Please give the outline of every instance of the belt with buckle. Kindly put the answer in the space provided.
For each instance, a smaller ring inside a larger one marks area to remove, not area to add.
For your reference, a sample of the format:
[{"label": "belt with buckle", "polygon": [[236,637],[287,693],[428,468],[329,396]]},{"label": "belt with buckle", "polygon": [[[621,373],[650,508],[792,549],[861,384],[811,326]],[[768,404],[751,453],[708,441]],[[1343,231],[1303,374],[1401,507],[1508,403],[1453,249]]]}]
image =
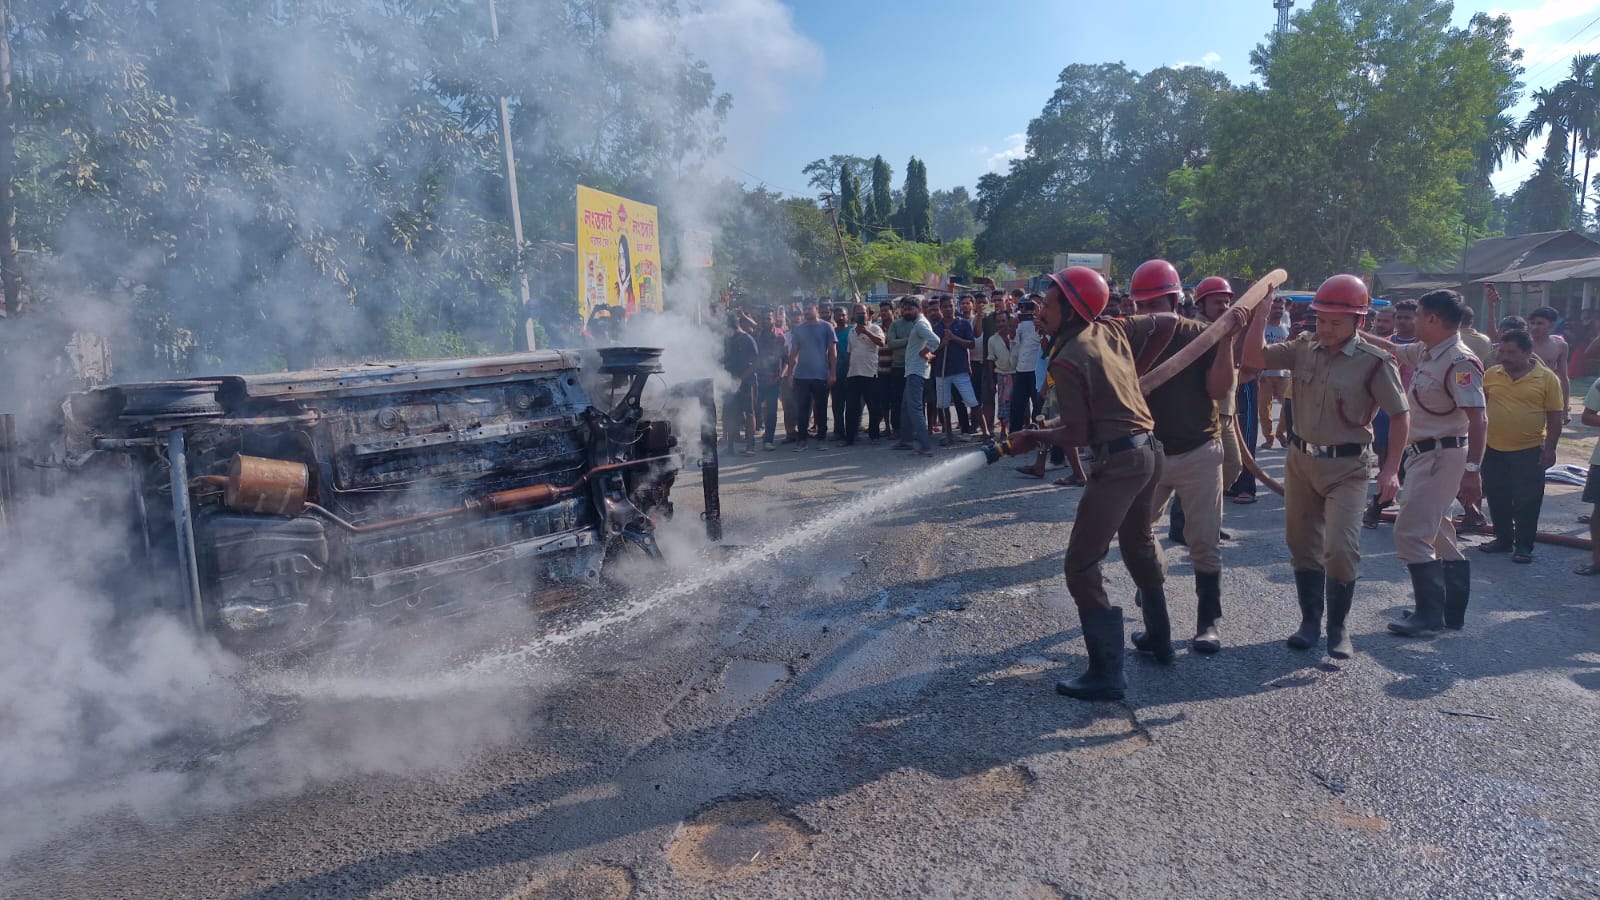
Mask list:
[{"label": "belt with buckle", "polygon": [[1464,448],[1468,446],[1467,437],[1445,437],[1436,439],[1423,439],[1411,443],[1410,447],[1414,453],[1425,453],[1437,449]]},{"label": "belt with buckle", "polygon": [[1370,445],[1355,443],[1328,445],[1320,445],[1308,443],[1298,436],[1291,434],[1289,438],[1291,445],[1309,455],[1319,458],[1343,458],[1359,456],[1368,451]]},{"label": "belt with buckle", "polygon": [[1147,432],[1140,432],[1100,444],[1090,446],[1097,458],[1103,458],[1119,453],[1136,449],[1151,444],[1151,435]]}]

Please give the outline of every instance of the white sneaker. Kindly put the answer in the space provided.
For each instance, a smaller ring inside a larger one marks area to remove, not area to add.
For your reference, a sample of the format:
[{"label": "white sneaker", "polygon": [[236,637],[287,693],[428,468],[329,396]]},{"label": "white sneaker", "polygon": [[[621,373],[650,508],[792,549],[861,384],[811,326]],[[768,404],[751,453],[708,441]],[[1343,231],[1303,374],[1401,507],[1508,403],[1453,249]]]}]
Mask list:
[{"label": "white sneaker", "polygon": [[764,442],[763,447],[764,451],[771,452],[775,451],[776,447],[772,442]]}]

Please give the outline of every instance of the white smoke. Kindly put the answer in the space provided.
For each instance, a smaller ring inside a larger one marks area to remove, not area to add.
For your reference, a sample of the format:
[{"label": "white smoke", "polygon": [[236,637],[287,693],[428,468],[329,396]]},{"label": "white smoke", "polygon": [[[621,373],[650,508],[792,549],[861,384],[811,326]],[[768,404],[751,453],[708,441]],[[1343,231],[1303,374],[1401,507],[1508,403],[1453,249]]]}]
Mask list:
[{"label": "white smoke", "polygon": [[[535,625],[527,611],[495,611],[479,627],[452,620],[383,637],[387,654],[355,652],[306,668],[263,674],[192,631],[177,612],[128,609],[123,595],[169,576],[137,571],[117,516],[85,505],[83,497],[118,494],[119,488],[75,483],[69,473],[53,496],[13,511],[14,527],[0,548],[0,780],[0,861],[108,816],[161,818],[298,791],[319,782],[363,772],[407,772],[460,764],[477,750],[526,734],[527,691],[557,676],[548,670],[464,686],[460,693],[440,698],[428,674],[507,635],[525,636]],[[775,0],[706,0],[684,13],[646,0],[620,4],[610,37],[593,57],[545,42],[539,20],[560,3],[544,0],[503,8],[507,38],[495,53],[462,63],[467,72],[512,79],[521,67],[559,74],[568,92],[538,110],[549,119],[529,137],[530,147],[595,138],[594,95],[606,69],[688,49],[708,60],[719,86],[736,98],[728,128],[744,148],[781,107],[786,82],[821,70],[821,52],[796,31],[788,8]],[[261,356],[268,336],[314,339],[319,362],[367,353],[375,324],[304,257],[269,272],[236,271],[245,297],[216,297],[183,288],[185,273],[168,268],[159,249],[132,246],[81,217],[65,224],[76,258],[100,257],[125,274],[126,295],[84,299],[36,271],[33,286],[48,296],[56,322],[34,358],[5,353],[8,385],[50,385],[30,408],[49,413],[62,380],[42,381],[73,332],[130,333],[140,291],[155,285],[165,292],[171,321],[224,320],[232,336],[194,369],[281,367],[297,360]],[[351,94],[405,90],[404,85],[350,84],[324,66],[323,35],[311,20],[291,29],[263,28],[259,41],[233,41],[228,48],[230,71],[218,73],[215,102],[245,78],[287,111],[291,123],[330,146],[359,151],[388,123],[346,115]],[[731,382],[720,366],[723,327],[708,310],[714,294],[707,270],[683,269],[665,289],[673,313],[643,317],[633,326],[640,343],[664,347],[670,381],[712,377],[725,390]],[[661,217],[675,233],[717,230],[715,155],[703,165],[684,166],[665,188]],[[348,215],[337,192],[305,189],[309,181],[283,185],[219,183],[202,187],[223,198],[290,189],[276,200],[308,236]],[[208,243],[222,267],[250,242],[248,204],[240,198],[237,221],[211,221]],[[420,32],[372,15],[369,53],[419,54]],[[552,171],[523,190],[569,192],[571,174]],[[651,105],[642,104],[641,118],[622,127],[663,130],[676,123],[650,120]],[[147,26],[209,33],[204,22],[156,20]],[[378,175],[353,168],[328,174],[329,182]],[[0,411],[16,411],[24,400],[0,395]],[[267,309],[263,318],[241,318],[238,308]],[[445,305],[450,297],[423,297],[424,309]],[[428,159],[388,161],[421,171]],[[678,490],[698,487],[690,471]]]}]

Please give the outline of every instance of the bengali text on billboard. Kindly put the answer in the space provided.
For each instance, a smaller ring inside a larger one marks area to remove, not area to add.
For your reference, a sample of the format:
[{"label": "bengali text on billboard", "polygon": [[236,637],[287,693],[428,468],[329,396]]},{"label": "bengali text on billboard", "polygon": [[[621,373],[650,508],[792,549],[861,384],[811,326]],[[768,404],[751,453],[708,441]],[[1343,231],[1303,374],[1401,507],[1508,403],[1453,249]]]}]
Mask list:
[{"label": "bengali text on billboard", "polygon": [[592,310],[600,306],[622,307],[629,316],[646,309],[660,312],[662,308],[661,283],[661,261],[657,207],[578,185],[577,191],[576,241],[580,314],[587,319]]}]

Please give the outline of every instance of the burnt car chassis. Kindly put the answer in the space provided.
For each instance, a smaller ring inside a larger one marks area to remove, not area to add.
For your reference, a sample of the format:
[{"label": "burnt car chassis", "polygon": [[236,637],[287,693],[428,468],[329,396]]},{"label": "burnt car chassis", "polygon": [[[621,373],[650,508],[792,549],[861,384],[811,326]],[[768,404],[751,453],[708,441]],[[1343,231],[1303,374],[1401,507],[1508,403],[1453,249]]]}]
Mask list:
[{"label": "burnt car chassis", "polygon": [[482,358],[352,366],[321,370],[106,386],[70,396],[47,464],[11,448],[26,466],[102,473],[115,488],[103,509],[127,522],[129,567],[152,576],[119,581],[149,586],[143,598],[119,590],[119,602],[173,608],[235,650],[281,649],[315,642],[340,623],[451,613],[498,599],[527,598],[549,605],[599,584],[607,556],[630,549],[657,560],[656,519],[672,517],[671,493],[683,456],[672,424],[674,407],[699,406],[699,448],[708,535],[720,539],[714,399],[709,380],[679,385],[665,393],[663,410],[644,407],[646,383],[662,369],[658,348],[603,348],[596,393],[610,393],[608,409],[592,405],[576,351],[541,351]]}]

